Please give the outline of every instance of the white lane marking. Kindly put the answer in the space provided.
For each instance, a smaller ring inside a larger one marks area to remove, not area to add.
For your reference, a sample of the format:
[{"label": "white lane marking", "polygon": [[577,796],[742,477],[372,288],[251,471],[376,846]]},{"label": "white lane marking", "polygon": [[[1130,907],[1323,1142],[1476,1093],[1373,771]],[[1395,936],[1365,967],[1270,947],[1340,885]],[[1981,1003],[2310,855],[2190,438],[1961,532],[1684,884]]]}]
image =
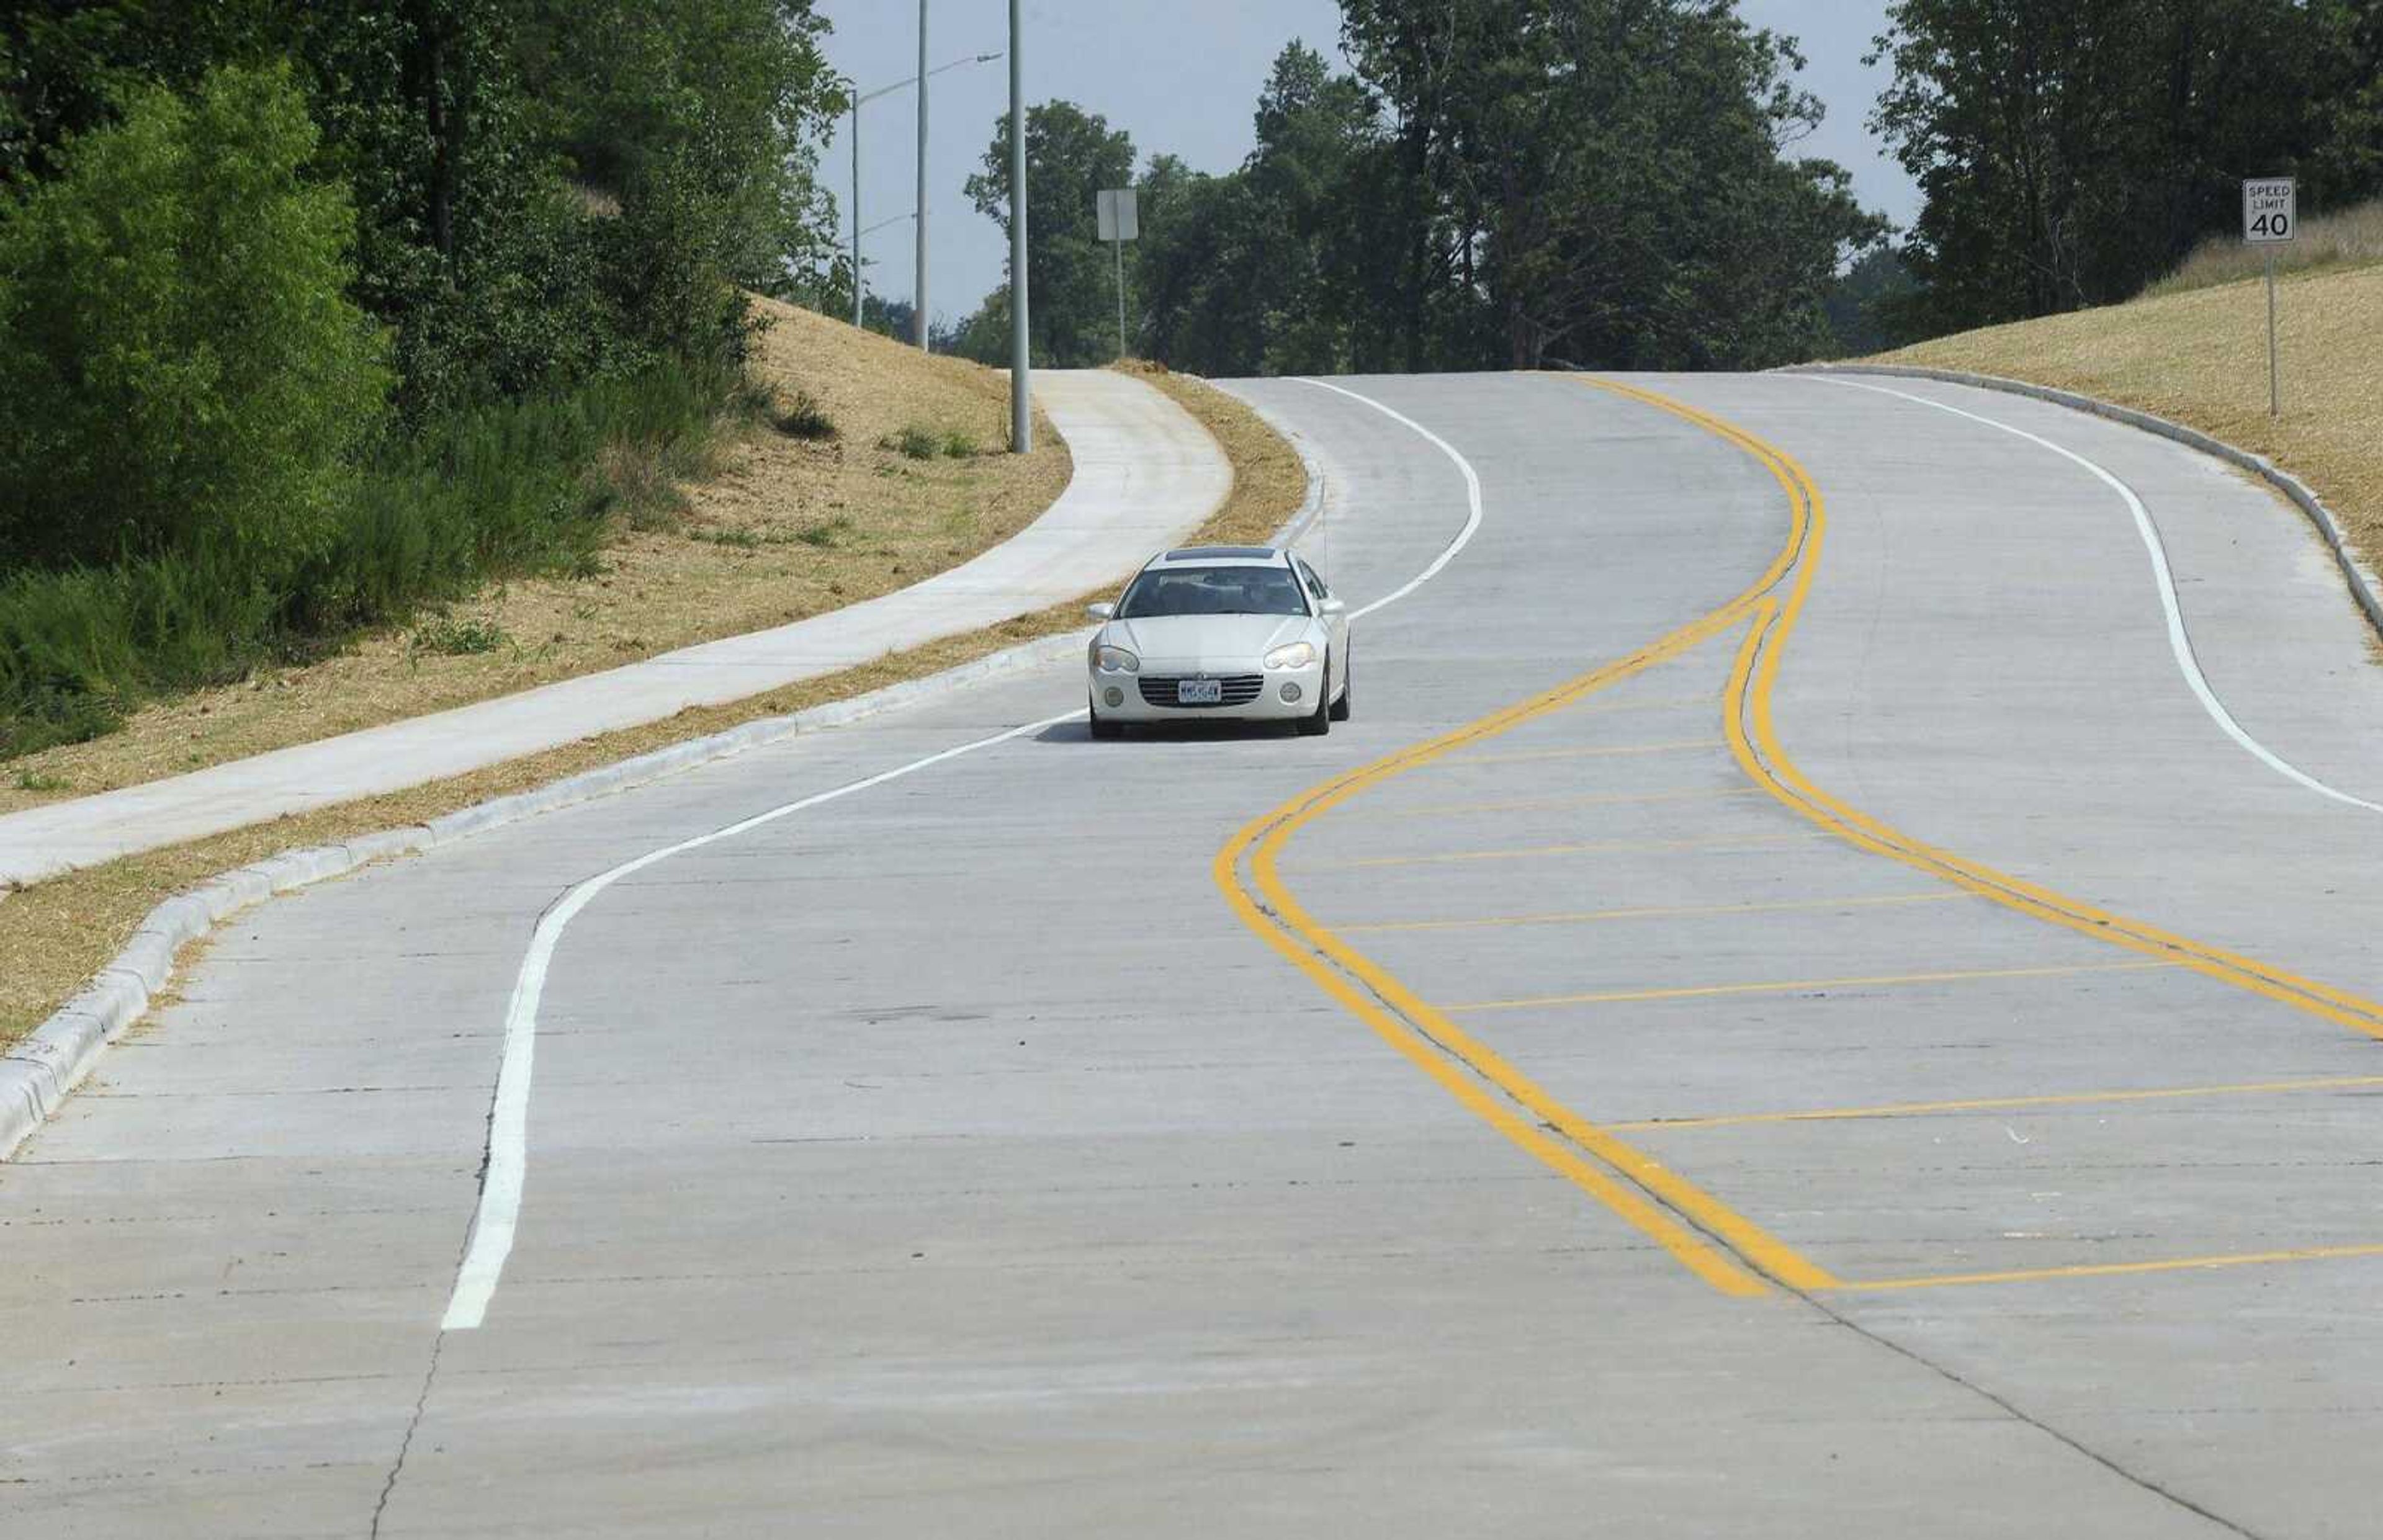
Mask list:
[{"label": "white lane marking", "polygon": [[2241,747],[2277,772],[2309,790],[2336,801],[2373,812],[2383,813],[2383,805],[2341,791],[2304,772],[2267,748],[2242,728],[2215,692],[2199,665],[2182,614],[2173,575],[2158,529],[2142,500],[2126,483],[2090,459],[2024,429],[1930,398],[1869,383],[1823,376],[1809,376],[1826,383],[1886,395],[1945,412],[2020,437],[2078,464],[2119,494],[2131,512],[2154,570],[2172,651],[2185,679],[2208,715]]},{"label": "white lane marking", "polygon": [[746,832],[797,813],[1079,718],[1080,709],[1024,724],[776,807],[748,819],[630,860],[575,886],[539,918],[508,1008],[503,1054],[491,1113],[484,1178],[469,1246],[440,1327],[447,1332],[479,1328],[512,1248],[522,1199],[526,1160],[526,1124],[539,1005],[549,967],[565,928],[594,898],[619,881],[669,858]]},{"label": "white lane marking", "polygon": [[[539,1004],[555,949],[571,920],[612,883],[658,863],[802,811],[1083,716],[1080,709],[1031,722],[764,812],[743,821],[637,857],[576,885],[539,918],[508,1007],[503,1053],[492,1108],[481,1195],[467,1250],[441,1325],[446,1332],[480,1328],[514,1243],[526,1166],[526,1127]],[[1446,441],[1411,419],[1366,397],[1321,381],[1302,381],[1352,398],[1401,423],[1435,445],[1457,465],[1468,485],[1469,517],[1463,528],[1414,580],[1351,614],[1352,620],[1378,610],[1410,595],[1446,568],[1477,531],[1483,519],[1480,483],[1472,466]]]},{"label": "white lane marking", "polygon": [[1438,575],[1469,543],[1483,523],[1483,498],[1479,477],[1466,459],[1443,438],[1413,419],[1371,398],[1319,379],[1301,377],[1297,382],[1339,394],[1370,407],[1410,429],[1435,446],[1457,466],[1466,482],[1468,499],[1468,518],[1463,527],[1451,542],[1422,572],[1397,590],[1352,612],[1349,618],[1355,621],[1401,600]]}]

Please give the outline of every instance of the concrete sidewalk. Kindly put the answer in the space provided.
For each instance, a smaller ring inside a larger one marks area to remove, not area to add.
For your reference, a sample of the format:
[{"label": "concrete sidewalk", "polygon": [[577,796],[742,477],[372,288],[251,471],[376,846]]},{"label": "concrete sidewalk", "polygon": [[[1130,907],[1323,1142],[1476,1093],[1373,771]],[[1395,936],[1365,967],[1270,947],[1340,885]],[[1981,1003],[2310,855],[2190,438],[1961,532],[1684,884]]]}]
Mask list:
[{"label": "concrete sidewalk", "polygon": [[890,595],[775,629],[721,640],[530,691],[271,753],[157,782],[0,817],[0,885],[23,885],[124,856],[452,776],[565,744],[756,695],[1045,608],[1126,575],[1154,550],[1198,526],[1229,493],[1233,473],[1221,450],[1195,420],[1150,386],[1107,370],[1043,373],[1037,399],[1072,450],[1074,479],[1051,509],[1016,537],[960,566]]}]

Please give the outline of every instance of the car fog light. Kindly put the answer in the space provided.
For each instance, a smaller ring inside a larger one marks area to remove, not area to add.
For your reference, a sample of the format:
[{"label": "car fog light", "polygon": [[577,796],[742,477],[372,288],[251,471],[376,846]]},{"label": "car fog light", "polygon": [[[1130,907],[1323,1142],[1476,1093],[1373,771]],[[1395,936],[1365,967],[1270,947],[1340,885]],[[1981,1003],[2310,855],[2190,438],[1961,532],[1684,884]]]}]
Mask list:
[{"label": "car fog light", "polygon": [[1288,682],[1281,685],[1279,692],[1280,699],[1287,704],[1299,702],[1303,694],[1302,688],[1297,683]]},{"label": "car fog light", "polygon": [[1122,706],[1124,699],[1123,692],[1113,685],[1105,690],[1104,697],[1106,704],[1114,708]]}]

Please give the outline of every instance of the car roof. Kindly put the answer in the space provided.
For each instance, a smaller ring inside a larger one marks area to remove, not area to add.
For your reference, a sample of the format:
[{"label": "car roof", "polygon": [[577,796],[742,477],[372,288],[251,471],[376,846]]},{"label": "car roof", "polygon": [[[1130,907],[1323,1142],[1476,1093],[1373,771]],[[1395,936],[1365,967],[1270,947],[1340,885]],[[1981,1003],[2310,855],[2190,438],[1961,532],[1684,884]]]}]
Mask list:
[{"label": "car roof", "polygon": [[1277,548],[1250,546],[1206,546],[1183,548],[1167,551],[1152,559],[1144,570],[1155,569],[1174,564],[1284,566],[1287,562],[1287,552]]}]

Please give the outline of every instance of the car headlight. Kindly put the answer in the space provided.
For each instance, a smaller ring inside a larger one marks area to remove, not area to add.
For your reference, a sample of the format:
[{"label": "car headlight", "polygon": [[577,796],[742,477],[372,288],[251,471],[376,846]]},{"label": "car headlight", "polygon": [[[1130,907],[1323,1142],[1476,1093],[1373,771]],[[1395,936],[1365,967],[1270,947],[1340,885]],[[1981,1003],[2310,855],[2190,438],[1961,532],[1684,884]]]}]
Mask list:
[{"label": "car headlight", "polygon": [[1266,655],[1263,665],[1269,670],[1301,669],[1310,666],[1315,659],[1316,650],[1312,643],[1302,641],[1278,647]]},{"label": "car headlight", "polygon": [[1120,671],[1138,673],[1141,660],[1135,654],[1125,648],[1109,645],[1100,645],[1094,650],[1095,667],[1105,671]]}]

